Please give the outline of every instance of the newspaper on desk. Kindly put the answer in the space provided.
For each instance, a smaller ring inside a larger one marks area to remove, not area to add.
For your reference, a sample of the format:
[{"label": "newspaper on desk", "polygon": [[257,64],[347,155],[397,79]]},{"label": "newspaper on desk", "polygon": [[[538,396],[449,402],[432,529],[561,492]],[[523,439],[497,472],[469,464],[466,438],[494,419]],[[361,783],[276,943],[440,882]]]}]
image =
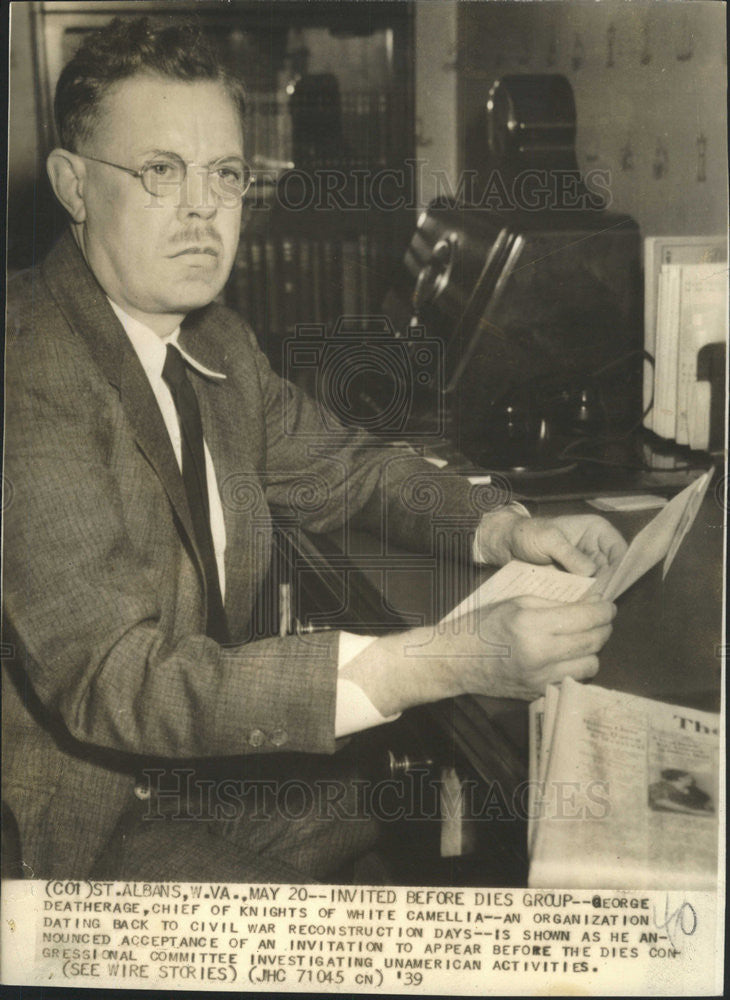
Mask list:
[{"label": "newspaper on desk", "polygon": [[530,886],[589,888],[594,886],[710,890],[716,886],[718,869],[718,773],[720,742],[720,716],[667,704],[566,679],[530,711],[532,781],[535,785],[536,805],[530,841]]}]

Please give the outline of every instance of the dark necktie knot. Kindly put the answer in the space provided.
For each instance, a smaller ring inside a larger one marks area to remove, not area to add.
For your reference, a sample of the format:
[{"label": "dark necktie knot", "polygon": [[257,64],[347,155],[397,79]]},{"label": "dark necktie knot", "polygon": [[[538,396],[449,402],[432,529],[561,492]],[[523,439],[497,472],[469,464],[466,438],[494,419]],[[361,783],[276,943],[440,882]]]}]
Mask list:
[{"label": "dark necktie knot", "polygon": [[172,344],[168,344],[166,350],[166,356],[162,372],[162,377],[171,390],[177,391],[189,384],[187,376],[187,366],[179,350]]}]

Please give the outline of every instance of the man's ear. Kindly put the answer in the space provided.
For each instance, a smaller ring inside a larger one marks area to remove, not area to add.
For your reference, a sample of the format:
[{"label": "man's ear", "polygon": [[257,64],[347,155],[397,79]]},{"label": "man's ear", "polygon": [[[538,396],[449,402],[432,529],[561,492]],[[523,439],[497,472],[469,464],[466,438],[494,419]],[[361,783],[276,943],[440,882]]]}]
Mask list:
[{"label": "man's ear", "polygon": [[83,195],[83,183],[85,176],[84,166],[81,159],[68,151],[61,148],[55,148],[49,155],[47,161],[47,170],[50,182],[57,198],[69,214],[74,223],[83,223],[86,218],[86,208]]}]

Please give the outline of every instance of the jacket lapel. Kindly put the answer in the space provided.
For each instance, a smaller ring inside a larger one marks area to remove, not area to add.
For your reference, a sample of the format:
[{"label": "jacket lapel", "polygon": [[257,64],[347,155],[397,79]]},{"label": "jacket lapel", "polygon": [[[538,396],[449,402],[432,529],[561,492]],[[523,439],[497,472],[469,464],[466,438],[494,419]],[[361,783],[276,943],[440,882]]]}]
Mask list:
[{"label": "jacket lapel", "polygon": [[[270,556],[270,518],[258,475],[264,436],[256,378],[252,371],[250,391],[242,392],[233,379],[215,380],[191,371],[191,380],[199,402],[204,433],[213,461],[222,502],[226,532],[226,606],[232,637],[242,636],[250,606]],[[196,543],[183,481],[166,428],[151,387],[134,350],[102,290],[87,265],[70,232],[66,233],[50,253],[42,267],[43,277],[71,328],[82,337],[99,370],[120,393],[120,400],[137,443],[159,477],[198,564],[204,586],[204,571]],[[208,369],[226,374],[229,367],[226,348],[226,338],[240,336],[240,331],[217,313],[215,323],[210,318],[210,310],[205,308],[188,315],[181,329],[181,344]]]},{"label": "jacket lapel", "polygon": [[103,292],[86,263],[71,234],[67,232],[50,253],[43,266],[43,276],[54,298],[72,329],[82,337],[92,357],[106,378],[120,392],[120,399],[138,445],[156,472],[195,553],[202,573],[202,567],[195,543],[191,519],[182,479],[166,428],[148,380],[134,350]]}]

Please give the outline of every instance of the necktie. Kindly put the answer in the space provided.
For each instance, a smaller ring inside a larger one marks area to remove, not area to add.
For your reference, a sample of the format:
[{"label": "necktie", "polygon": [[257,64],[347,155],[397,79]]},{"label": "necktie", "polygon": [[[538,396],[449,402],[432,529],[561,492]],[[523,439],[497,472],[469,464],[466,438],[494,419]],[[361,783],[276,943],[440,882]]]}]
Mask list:
[{"label": "necktie", "polygon": [[169,388],[178,413],[181,430],[182,474],[196,541],[203,565],[207,590],[208,606],[206,633],[218,642],[225,643],[229,638],[211,532],[202,426],[197,399],[187,375],[186,364],[181,354],[174,345],[168,344],[162,376]]}]

